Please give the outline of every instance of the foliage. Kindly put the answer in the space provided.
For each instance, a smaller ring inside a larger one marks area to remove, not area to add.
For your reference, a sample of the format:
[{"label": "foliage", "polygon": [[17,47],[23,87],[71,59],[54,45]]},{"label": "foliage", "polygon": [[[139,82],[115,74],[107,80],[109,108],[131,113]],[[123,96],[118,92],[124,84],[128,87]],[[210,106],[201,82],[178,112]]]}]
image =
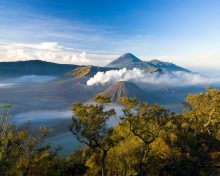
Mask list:
[{"label": "foliage", "polygon": [[106,158],[109,150],[117,144],[118,139],[114,135],[114,130],[111,128],[107,126],[107,121],[112,117],[115,115],[115,111],[113,109],[107,110],[105,110],[105,105],[109,103],[110,99],[107,97],[105,97],[97,96],[95,99],[96,103],[97,104],[93,105],[74,104],[73,109],[74,115],[72,119],[72,123],[70,129],[71,131],[76,137],[79,141],[86,144],[94,153],[95,154],[94,159],[95,163],[102,168],[102,175],[107,175],[106,164]]},{"label": "foliage", "polygon": [[176,118],[172,120],[172,125],[170,127],[168,132],[174,136],[175,136],[175,139],[169,142],[172,147],[177,150],[178,148],[178,155],[175,159],[170,162],[169,166],[165,166],[168,173],[169,172],[173,172],[178,173],[178,175],[219,175],[219,170],[220,142],[218,137],[220,126],[220,91],[216,89],[208,89],[207,92],[198,94],[191,94],[186,98],[185,103],[189,110],[185,113],[180,115]]},{"label": "foliage", "polygon": [[123,106],[124,117],[125,119],[124,121],[128,123],[129,128],[132,134],[137,137],[142,141],[142,146],[139,146],[142,148],[140,154],[140,160],[138,164],[138,175],[145,175],[147,174],[147,170],[148,162],[147,162],[150,152],[151,148],[151,144],[155,141],[160,137],[162,137],[163,129],[164,129],[167,122],[169,121],[171,114],[166,110],[162,107],[156,104],[157,105],[151,105],[147,103],[139,103],[136,99],[122,98],[121,103]]},{"label": "foliage", "polygon": [[179,114],[170,112],[159,105],[152,105],[145,102],[140,102],[136,99],[122,98],[121,102],[123,113],[120,123],[114,127],[108,126],[108,121],[116,115],[114,109],[107,109],[110,98],[99,96],[95,98],[96,104],[73,104],[73,117],[70,129],[73,134],[80,142],[84,143],[84,147],[65,158],[60,158],[57,151],[52,151],[49,145],[45,145],[44,140],[48,132],[48,128],[44,127],[34,131],[31,131],[28,125],[16,126],[10,121],[10,104],[0,106],[2,110],[0,115],[1,119],[0,136],[0,175],[10,175],[21,176],[28,175],[33,176],[37,175],[62,176],[74,176],[119,175],[117,176],[150,175],[154,176],[183,175],[185,176],[198,175],[204,176],[209,175],[220,175],[220,90],[208,88],[206,92],[197,94],[191,94],[187,96],[184,103],[187,109],[184,113]]},{"label": "foliage", "polygon": [[36,176],[40,175],[44,176],[49,175],[55,175],[59,174],[59,160],[56,152],[49,151],[50,147],[49,145],[43,145],[44,140],[46,136],[50,130],[46,127],[42,127],[32,132],[34,135],[30,133],[29,125],[28,124],[21,126],[15,126],[11,121],[9,117],[9,112],[10,104],[1,105],[2,108],[7,109],[7,113],[1,113],[0,139],[0,171],[1,175],[14,176],[14,175],[19,176],[25,176],[29,175]]},{"label": "foliage", "polygon": [[82,149],[78,150],[80,151],[77,151],[71,155],[66,159],[65,166],[65,175],[73,175],[73,176],[75,175],[80,176],[84,175],[88,172],[89,168],[90,167],[86,166],[86,162],[88,157],[87,156],[86,152]]}]

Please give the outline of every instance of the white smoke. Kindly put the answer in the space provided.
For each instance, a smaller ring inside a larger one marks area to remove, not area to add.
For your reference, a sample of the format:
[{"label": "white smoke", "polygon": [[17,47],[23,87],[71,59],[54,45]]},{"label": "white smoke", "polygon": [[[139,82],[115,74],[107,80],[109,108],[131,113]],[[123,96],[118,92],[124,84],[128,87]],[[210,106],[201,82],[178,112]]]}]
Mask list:
[{"label": "white smoke", "polygon": [[131,70],[128,70],[125,68],[118,70],[112,70],[105,72],[99,72],[87,81],[87,85],[91,86],[92,85],[104,84],[109,83],[113,83],[119,81],[129,81],[139,83],[146,83],[166,87],[164,86],[171,87],[180,87],[196,85],[207,85],[215,83],[220,83],[220,77],[209,77],[201,75],[197,73],[191,73],[179,71],[173,72],[165,72],[161,74],[161,73],[157,72],[149,73],[143,70],[142,70],[135,68]]}]

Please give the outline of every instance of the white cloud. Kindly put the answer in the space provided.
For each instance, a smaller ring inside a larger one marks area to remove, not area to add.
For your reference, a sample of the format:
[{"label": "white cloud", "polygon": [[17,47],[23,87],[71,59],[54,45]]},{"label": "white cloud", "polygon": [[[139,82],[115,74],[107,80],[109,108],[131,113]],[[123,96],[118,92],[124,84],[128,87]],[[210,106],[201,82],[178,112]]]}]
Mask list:
[{"label": "white cloud", "polygon": [[86,52],[84,51],[83,53],[79,54],[78,58],[76,54],[73,54],[71,60],[73,62],[77,62],[78,61],[86,63],[87,61],[87,63],[91,61],[90,60],[86,58]]},{"label": "white cloud", "polygon": [[79,51],[72,48],[67,47],[63,46],[56,42],[44,42],[40,43],[20,43],[4,44],[0,44],[0,61],[7,61],[28,60],[34,60],[36,59],[48,61],[60,63],[74,64],[85,65],[94,65],[103,66],[109,63],[111,58],[115,58],[119,55],[114,55],[102,53],[91,53],[84,51]]},{"label": "white cloud", "polygon": [[43,43],[35,44],[31,44],[21,43],[17,43],[13,44],[15,47],[22,48],[36,49],[41,50],[52,50],[54,51],[59,50],[63,48],[64,47],[60,45],[56,42],[41,42]]},{"label": "white cloud", "polygon": [[44,42],[40,43],[17,43],[5,45],[0,45],[0,59],[5,61],[20,60],[25,60],[36,59],[63,63],[82,64],[89,63],[90,61],[87,57],[86,53],[85,51],[79,52],[74,51],[74,49],[70,49],[58,44],[59,43],[53,42]]},{"label": "white cloud", "polygon": [[105,72],[98,72],[95,76],[91,78],[87,81],[87,85],[91,86],[92,85],[104,84],[109,83],[113,83],[119,81],[130,81],[140,83],[145,83],[166,87],[180,87],[196,85],[207,85],[215,83],[220,83],[220,77],[208,77],[195,73],[188,73],[179,71],[175,72],[166,72],[162,74],[156,72],[154,73],[148,73],[143,70],[142,70],[135,68],[131,70],[128,70],[125,68],[118,70],[112,70]]}]

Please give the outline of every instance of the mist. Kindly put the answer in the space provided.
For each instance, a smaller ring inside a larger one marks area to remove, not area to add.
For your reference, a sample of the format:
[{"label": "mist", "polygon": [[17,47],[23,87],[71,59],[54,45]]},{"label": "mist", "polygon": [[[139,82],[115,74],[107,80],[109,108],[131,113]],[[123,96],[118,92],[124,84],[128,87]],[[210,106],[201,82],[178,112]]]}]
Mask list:
[{"label": "mist", "polygon": [[0,84],[0,88],[7,88],[13,86],[13,84],[1,83]]},{"label": "mist", "polygon": [[15,84],[20,83],[32,82],[35,83],[45,83],[53,80],[57,77],[53,76],[49,76],[33,75],[24,75],[26,76],[17,77],[19,78],[8,79],[7,81]]},{"label": "mist", "polygon": [[215,76],[211,77],[203,75],[196,73],[192,73],[184,72],[180,71],[172,72],[163,71],[163,73],[155,72],[151,73],[135,68],[131,70],[128,70],[125,68],[118,70],[112,70],[105,72],[99,72],[87,81],[87,85],[89,86],[101,84],[113,83],[119,81],[129,81],[137,83],[145,83],[166,87],[183,87],[197,85],[208,85],[218,83],[220,83],[220,78],[219,76]]},{"label": "mist", "polygon": [[45,126],[51,129],[52,130],[47,137],[45,141],[45,144],[50,143],[52,149],[56,149],[57,147],[61,147],[62,149],[59,153],[63,156],[68,156],[69,154],[83,146],[83,144],[78,141],[77,140],[74,135],[70,132],[68,127],[71,122],[72,115],[72,111],[64,109],[59,109],[61,110],[35,110],[27,112],[16,114],[16,115],[12,117],[12,121],[16,124],[24,124],[30,121],[32,129],[44,126]]},{"label": "mist", "polygon": [[32,83],[46,83],[51,81],[57,78],[55,77],[57,76],[49,76],[33,75],[25,75],[23,76],[18,77],[14,78],[11,78],[3,80],[0,81],[0,88],[7,88],[21,84]]},{"label": "mist", "polygon": [[37,122],[41,122],[41,123],[46,121],[57,120],[62,119],[60,120],[67,119],[71,119],[72,113],[71,111],[62,110],[56,111],[46,110],[42,111],[38,110],[40,111],[32,111],[24,113],[17,114],[16,117],[17,118],[12,119],[17,123],[23,123],[27,121]]}]

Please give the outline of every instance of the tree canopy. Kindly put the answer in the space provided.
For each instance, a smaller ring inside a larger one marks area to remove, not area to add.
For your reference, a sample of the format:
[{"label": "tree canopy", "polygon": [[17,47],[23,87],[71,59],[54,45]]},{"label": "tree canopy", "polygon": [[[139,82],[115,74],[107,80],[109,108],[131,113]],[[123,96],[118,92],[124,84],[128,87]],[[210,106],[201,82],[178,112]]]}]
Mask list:
[{"label": "tree canopy", "polygon": [[67,157],[61,157],[58,150],[52,150],[49,144],[45,144],[44,139],[50,130],[46,126],[36,130],[33,134],[28,125],[17,126],[10,121],[10,104],[5,104],[0,106],[2,110],[0,116],[1,120],[0,133],[0,175],[9,175],[24,176],[28,175],[57,176],[94,176],[98,175],[109,176],[115,175],[122,176],[128,176],[135,175],[142,176],[153,175],[157,176],[180,175],[188,176],[195,175],[220,175],[220,90],[208,88],[206,92],[195,94],[190,94],[185,98],[184,103],[186,110],[182,113],[174,113],[157,104],[150,104],[146,102],[140,102],[136,99],[122,97],[120,101],[123,113],[120,123],[113,127],[109,125],[109,120],[116,117],[116,110],[107,108],[110,101],[109,97],[96,96],[94,104],[73,104],[72,109],[73,114],[71,124],[69,128],[72,133],[84,146]]}]

